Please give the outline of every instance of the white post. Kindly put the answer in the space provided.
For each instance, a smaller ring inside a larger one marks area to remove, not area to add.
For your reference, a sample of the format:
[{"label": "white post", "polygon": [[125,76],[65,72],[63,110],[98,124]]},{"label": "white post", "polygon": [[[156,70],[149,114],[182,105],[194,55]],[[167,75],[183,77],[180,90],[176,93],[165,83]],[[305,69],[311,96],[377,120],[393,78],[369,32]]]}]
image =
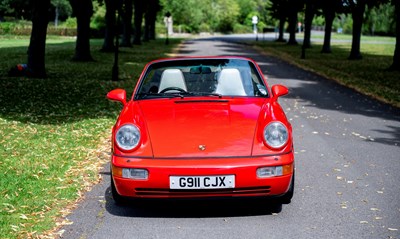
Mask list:
[{"label": "white post", "polygon": [[258,22],[258,18],[257,16],[253,16],[252,18],[253,28],[253,33],[256,34],[256,41],[258,41],[257,26]]}]

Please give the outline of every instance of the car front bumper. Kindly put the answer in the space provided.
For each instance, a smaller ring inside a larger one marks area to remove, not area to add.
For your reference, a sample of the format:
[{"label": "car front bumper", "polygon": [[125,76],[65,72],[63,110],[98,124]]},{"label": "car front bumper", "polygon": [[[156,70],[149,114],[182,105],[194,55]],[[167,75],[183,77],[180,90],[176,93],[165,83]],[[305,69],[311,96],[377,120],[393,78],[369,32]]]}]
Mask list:
[{"label": "car front bumper", "polygon": [[[112,155],[112,176],[115,187],[119,195],[127,197],[144,198],[192,198],[215,197],[262,197],[279,196],[285,194],[289,189],[294,170],[294,157],[292,152],[287,154],[270,156],[256,157],[220,158],[172,159],[135,158]],[[219,175],[235,175],[235,188],[211,189],[170,189],[170,176],[216,176]],[[285,175],[266,178],[258,178],[256,172],[258,168],[263,167],[281,166],[283,165],[292,165],[292,172]],[[148,179],[137,179],[123,178],[117,171],[122,168],[129,168],[146,169],[148,172]]]}]

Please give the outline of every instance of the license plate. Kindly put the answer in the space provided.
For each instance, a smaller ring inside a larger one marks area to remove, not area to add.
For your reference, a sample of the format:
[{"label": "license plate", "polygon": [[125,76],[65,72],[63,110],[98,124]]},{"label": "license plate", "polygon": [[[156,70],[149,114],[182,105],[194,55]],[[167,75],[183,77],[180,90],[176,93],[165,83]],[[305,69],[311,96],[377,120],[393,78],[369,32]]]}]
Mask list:
[{"label": "license plate", "polygon": [[170,189],[212,189],[231,188],[235,188],[235,175],[222,175],[220,176],[170,176]]}]

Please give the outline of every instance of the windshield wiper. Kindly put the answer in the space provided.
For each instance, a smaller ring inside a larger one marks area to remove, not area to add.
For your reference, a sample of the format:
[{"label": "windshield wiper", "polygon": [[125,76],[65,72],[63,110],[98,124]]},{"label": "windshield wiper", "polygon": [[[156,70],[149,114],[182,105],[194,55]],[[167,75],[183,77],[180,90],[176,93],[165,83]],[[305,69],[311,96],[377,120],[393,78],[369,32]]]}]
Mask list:
[{"label": "windshield wiper", "polygon": [[139,93],[138,95],[140,99],[153,98],[174,98],[178,97],[183,99],[184,97],[191,96],[215,96],[221,98],[222,98],[222,95],[217,93],[198,92],[173,92],[168,93]]},{"label": "windshield wiper", "polygon": [[139,93],[138,95],[140,99],[153,98],[174,98],[179,97],[183,98],[185,96],[181,94],[183,93]]},{"label": "windshield wiper", "polygon": [[195,96],[215,96],[221,98],[222,96],[221,94],[208,92],[188,92],[190,95]]}]

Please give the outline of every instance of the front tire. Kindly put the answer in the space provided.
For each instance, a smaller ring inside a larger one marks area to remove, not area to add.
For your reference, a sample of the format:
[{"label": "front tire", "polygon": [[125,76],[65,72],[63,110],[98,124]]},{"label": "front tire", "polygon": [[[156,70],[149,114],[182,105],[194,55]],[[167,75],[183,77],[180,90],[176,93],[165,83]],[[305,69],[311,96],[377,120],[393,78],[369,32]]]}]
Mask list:
[{"label": "front tire", "polygon": [[128,201],[126,197],[122,196],[119,194],[118,193],[116,189],[112,175],[111,176],[111,190],[112,196],[116,205],[123,205],[127,204],[127,200]]},{"label": "front tire", "polygon": [[291,203],[291,199],[293,198],[294,192],[295,178],[295,174],[293,171],[293,174],[290,186],[288,192],[281,197],[280,196],[279,201],[283,204],[287,204]]}]

